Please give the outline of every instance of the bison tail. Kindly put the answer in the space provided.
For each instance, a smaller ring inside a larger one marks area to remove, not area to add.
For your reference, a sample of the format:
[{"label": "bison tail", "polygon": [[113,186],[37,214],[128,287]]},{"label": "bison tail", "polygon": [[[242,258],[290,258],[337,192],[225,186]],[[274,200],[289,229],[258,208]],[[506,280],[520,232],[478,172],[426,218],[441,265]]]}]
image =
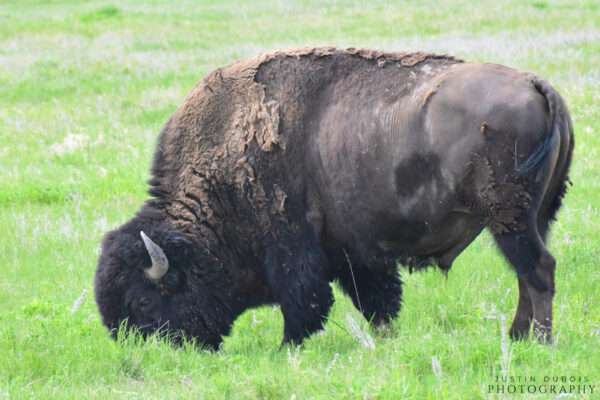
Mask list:
[{"label": "bison tail", "polygon": [[547,102],[551,118],[551,125],[550,132],[543,141],[525,161],[519,165],[515,165],[516,172],[520,175],[526,175],[536,170],[540,167],[556,145],[559,139],[560,131],[558,124],[559,119],[557,116],[562,106],[562,100],[557,92],[545,81],[535,77],[531,81],[533,85],[545,98]]},{"label": "bison tail", "polygon": [[538,228],[544,240],[551,222],[555,219],[567,190],[569,180],[568,176],[572,158],[574,145],[573,127],[567,106],[561,96],[546,81],[533,77],[532,82],[533,86],[546,98],[551,119],[551,131],[533,153],[518,167],[517,172],[522,175],[538,170],[542,166],[548,162],[544,162],[558,145],[558,156],[554,165],[549,167],[552,175],[545,191],[543,203],[540,209]]}]

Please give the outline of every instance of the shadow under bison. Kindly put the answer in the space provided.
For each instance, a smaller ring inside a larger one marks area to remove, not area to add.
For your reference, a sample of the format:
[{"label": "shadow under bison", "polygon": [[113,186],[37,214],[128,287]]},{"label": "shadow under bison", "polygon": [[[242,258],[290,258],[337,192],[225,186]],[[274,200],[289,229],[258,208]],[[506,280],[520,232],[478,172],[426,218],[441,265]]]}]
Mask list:
[{"label": "shadow under bison", "polygon": [[105,237],[95,281],[96,300],[104,323],[114,334],[122,324],[145,335],[161,330],[177,341],[184,337],[216,349],[238,315],[248,308],[279,303],[285,320],[284,342],[301,343],[305,337],[322,328],[333,300],[330,282],[337,281],[372,325],[384,325],[397,315],[401,302],[402,287],[397,268],[398,262],[415,269],[435,264],[447,273],[456,257],[487,227],[519,277],[519,305],[509,334],[514,338],[525,338],[532,328],[541,341],[551,341],[555,262],[545,246],[546,235],[564,197],[574,141],[570,117],[562,98],[549,84],[535,76],[498,65],[465,63],[452,57],[418,53],[389,53],[367,50],[319,48],[275,52],[213,71],[191,92],[163,129],[153,162],[150,197],[134,218]]}]

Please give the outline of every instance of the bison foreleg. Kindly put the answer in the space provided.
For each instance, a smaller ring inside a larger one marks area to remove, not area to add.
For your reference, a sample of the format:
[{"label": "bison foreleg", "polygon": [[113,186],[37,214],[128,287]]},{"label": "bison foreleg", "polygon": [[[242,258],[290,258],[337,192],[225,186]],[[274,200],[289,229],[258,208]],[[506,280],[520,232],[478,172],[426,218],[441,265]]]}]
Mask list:
[{"label": "bison foreleg", "polygon": [[359,262],[353,262],[348,254],[344,252],[344,257],[338,261],[343,265],[338,266],[338,281],[343,290],[350,296],[355,306],[371,324],[377,327],[384,327],[396,317],[400,309],[402,293],[402,283],[394,260],[389,261],[382,265],[371,265],[367,268]]},{"label": "bison foreleg", "polygon": [[333,301],[333,295],[326,271],[326,260],[318,242],[312,233],[304,232],[304,236],[292,235],[283,235],[288,237],[284,238],[280,236],[278,242],[267,248],[267,275],[271,289],[277,301],[280,305],[284,318],[284,336],[283,343],[301,344],[306,337],[323,328],[323,324],[326,319]]}]

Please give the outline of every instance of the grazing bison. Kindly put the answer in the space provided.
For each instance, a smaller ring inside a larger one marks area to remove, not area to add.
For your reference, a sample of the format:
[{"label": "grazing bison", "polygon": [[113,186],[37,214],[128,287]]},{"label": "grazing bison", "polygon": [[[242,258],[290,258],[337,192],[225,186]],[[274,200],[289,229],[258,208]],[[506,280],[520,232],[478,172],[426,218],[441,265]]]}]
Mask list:
[{"label": "grazing bison", "polygon": [[322,327],[333,301],[330,282],[336,281],[373,325],[387,324],[399,312],[402,289],[396,263],[416,269],[435,264],[447,273],[456,257],[487,227],[519,278],[519,304],[510,332],[513,339],[528,336],[533,321],[535,334],[543,341],[551,340],[555,262],[545,245],[549,224],[554,219],[566,190],[567,176],[574,142],[570,117],[561,96],[546,82],[532,75],[498,65],[465,63],[452,57],[418,53],[386,53],[368,50],[320,48],[276,52],[213,71],[191,92],[163,129],[153,163],[150,198],[133,219],[105,236],[95,282],[95,295],[104,324],[114,333],[121,324],[139,329],[144,335],[158,331],[170,334],[175,342],[184,337],[216,349],[242,311],[265,304],[280,304],[284,319],[284,342],[298,343]]}]

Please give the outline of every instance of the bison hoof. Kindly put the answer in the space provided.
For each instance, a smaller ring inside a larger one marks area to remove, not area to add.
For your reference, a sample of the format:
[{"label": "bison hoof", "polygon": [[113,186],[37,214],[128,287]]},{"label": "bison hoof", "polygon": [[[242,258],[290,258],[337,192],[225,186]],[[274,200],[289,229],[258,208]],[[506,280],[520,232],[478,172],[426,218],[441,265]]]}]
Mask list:
[{"label": "bison hoof", "polygon": [[518,341],[527,340],[529,337],[530,331],[530,327],[529,323],[517,324],[519,323],[513,323],[509,331],[510,338],[514,341]]},{"label": "bison hoof", "polygon": [[389,338],[394,336],[394,332],[391,323],[384,322],[375,326],[375,334],[380,337],[385,338]]},{"label": "bison hoof", "polygon": [[537,328],[535,329],[534,330],[534,335],[536,339],[539,343],[544,344],[550,345],[554,344],[554,340],[551,331],[550,331],[546,329],[541,329]]}]

